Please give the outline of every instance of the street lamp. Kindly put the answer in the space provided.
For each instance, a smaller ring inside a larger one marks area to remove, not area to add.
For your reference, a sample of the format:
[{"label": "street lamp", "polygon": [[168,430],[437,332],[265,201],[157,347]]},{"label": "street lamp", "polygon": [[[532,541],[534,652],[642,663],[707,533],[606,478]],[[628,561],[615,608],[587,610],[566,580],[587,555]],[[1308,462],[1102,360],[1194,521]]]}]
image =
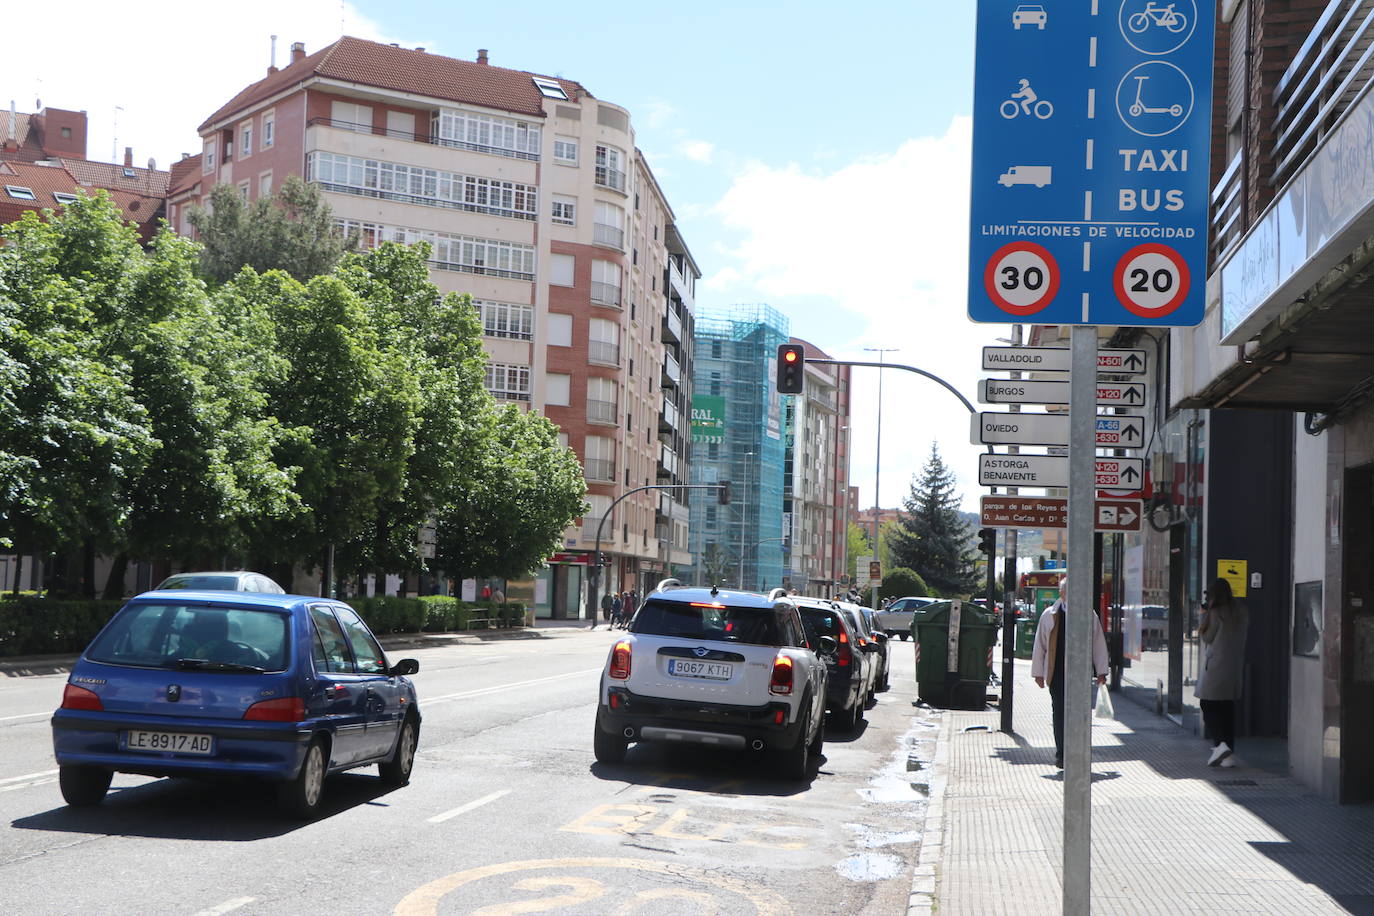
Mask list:
[{"label": "street lamp", "polygon": [[[875,452],[875,480],[873,538],[873,555],[875,560],[880,560],[880,543],[879,539],[880,523],[880,493],[879,489],[881,442],[881,421],[883,378],[882,369],[880,365],[878,384],[877,411],[877,438]],[[867,352],[877,352],[880,364],[884,361],[884,353],[889,352],[896,352],[899,348],[863,348]],[[878,607],[878,587],[872,586],[870,590],[872,606],[876,611]]]},{"label": "street lamp", "polygon": [[[738,562],[738,580],[737,589],[743,591],[744,571],[745,537],[747,522],[747,503],[749,476],[749,464],[746,460],[746,465],[743,469],[744,473],[740,511],[740,534]],[[744,457],[748,459],[757,456],[754,451],[745,452]]]}]

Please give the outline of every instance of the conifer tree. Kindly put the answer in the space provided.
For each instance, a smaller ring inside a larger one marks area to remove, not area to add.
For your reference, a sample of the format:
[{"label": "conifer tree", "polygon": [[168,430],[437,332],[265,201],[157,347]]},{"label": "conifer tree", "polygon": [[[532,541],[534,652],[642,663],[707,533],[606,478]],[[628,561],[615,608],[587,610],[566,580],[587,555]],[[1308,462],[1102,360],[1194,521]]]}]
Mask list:
[{"label": "conifer tree", "polygon": [[960,514],[960,494],[955,492],[955,477],[940,456],[937,446],[932,443],[930,456],[919,477],[913,480],[910,492],[904,503],[899,526],[888,538],[893,564],[916,571],[935,592],[949,596],[969,593],[977,586],[975,560],[970,547],[970,534],[966,523]]}]

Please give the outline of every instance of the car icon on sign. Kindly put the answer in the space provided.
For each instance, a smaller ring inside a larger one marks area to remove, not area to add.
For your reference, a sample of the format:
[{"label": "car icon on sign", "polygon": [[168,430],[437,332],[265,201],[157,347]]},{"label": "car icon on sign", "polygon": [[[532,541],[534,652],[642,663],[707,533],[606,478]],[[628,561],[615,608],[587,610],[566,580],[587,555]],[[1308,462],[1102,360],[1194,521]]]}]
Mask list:
[{"label": "car icon on sign", "polygon": [[1013,165],[998,178],[998,184],[1009,188],[1015,185],[1033,185],[1038,188],[1042,188],[1052,183],[1052,166]]},{"label": "car icon on sign", "polygon": [[1012,21],[1014,29],[1019,30],[1024,25],[1033,25],[1042,30],[1046,29],[1047,15],[1045,8],[1041,5],[1035,4],[1023,4],[1017,6],[1013,12]]}]

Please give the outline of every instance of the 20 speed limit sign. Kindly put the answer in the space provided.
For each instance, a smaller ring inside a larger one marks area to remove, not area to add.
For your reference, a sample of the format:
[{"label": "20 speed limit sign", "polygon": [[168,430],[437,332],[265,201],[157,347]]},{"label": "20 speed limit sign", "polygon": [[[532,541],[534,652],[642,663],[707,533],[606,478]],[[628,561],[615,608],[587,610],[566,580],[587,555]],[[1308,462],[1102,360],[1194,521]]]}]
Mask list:
[{"label": "20 speed limit sign", "polygon": [[984,286],[991,300],[1002,310],[1013,316],[1027,316],[1044,309],[1054,298],[1060,286],[1060,273],[1056,260],[1045,247],[1029,241],[1017,241],[999,248],[989,260],[984,273]]},{"label": "20 speed limit sign", "polygon": [[1185,301],[1190,287],[1190,273],[1186,262],[1180,253],[1166,244],[1148,243],[1136,246],[1127,251],[1117,263],[1113,278],[1116,295],[1124,307],[1135,315],[1146,318],[1161,318],[1170,314]]}]

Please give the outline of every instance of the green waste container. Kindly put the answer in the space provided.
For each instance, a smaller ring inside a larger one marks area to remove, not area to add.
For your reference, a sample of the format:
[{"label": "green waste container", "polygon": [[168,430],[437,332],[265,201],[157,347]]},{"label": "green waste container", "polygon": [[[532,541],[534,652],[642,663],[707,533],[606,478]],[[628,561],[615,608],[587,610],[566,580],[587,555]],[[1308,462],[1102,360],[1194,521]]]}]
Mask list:
[{"label": "green waste container", "polygon": [[1021,659],[1030,659],[1032,656],[1035,638],[1038,625],[1038,617],[1029,617],[1016,620],[1014,651],[1015,657]]},{"label": "green waste container", "polygon": [[[917,609],[913,614],[912,629],[916,654],[916,674],[919,698],[933,706],[976,709],[984,708],[990,671],[989,655],[997,639],[996,615],[969,602],[941,601]],[[948,632],[957,603],[958,609],[958,643],[955,670],[950,672]]]}]

